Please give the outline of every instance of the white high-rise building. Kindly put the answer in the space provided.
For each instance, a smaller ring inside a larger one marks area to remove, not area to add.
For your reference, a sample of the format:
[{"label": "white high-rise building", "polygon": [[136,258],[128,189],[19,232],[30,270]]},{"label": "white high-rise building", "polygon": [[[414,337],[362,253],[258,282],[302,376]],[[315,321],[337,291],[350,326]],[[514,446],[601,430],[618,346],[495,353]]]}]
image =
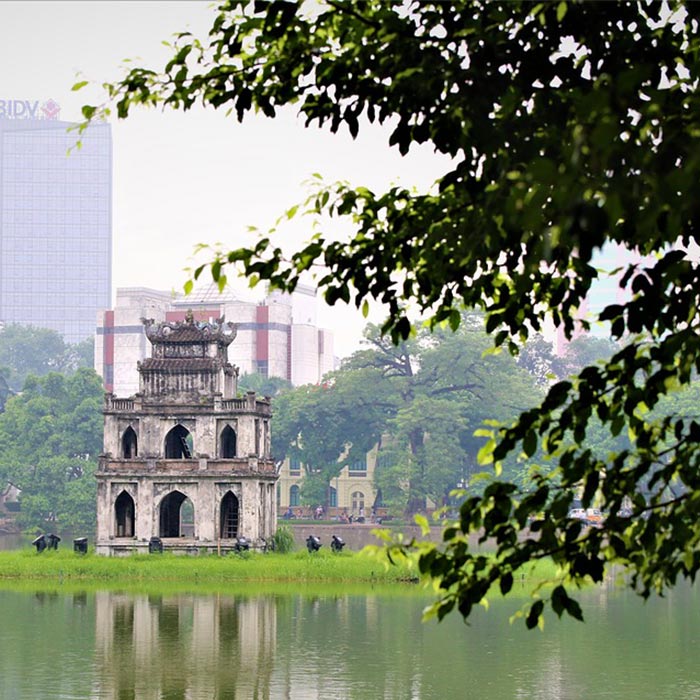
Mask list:
[{"label": "white high-rise building", "polygon": [[231,293],[220,295],[214,285],[186,296],[144,288],[122,288],[117,290],[115,308],[98,313],[95,350],[95,369],[103,378],[106,390],[122,398],[137,393],[139,384],[136,363],[147,356],[148,344],[141,318],[148,318],[157,321],[182,321],[190,308],[198,321],[210,321],[222,317],[236,324],[236,341],[229,347],[229,361],[240,368],[240,374],[255,374],[286,379],[296,386],[319,383],[324,375],[335,368],[332,332],[316,326],[316,289],[300,285],[292,295],[273,292],[260,303],[241,300]]}]

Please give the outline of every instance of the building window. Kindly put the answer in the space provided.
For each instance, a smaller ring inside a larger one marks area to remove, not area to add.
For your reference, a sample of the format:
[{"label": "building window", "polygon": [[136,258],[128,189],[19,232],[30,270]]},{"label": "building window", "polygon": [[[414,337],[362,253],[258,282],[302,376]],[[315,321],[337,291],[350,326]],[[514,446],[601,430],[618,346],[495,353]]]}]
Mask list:
[{"label": "building window", "polygon": [[220,532],[222,538],[229,539],[237,537],[238,533],[239,517],[239,502],[235,495],[229,490],[221,501],[221,509]]},{"label": "building window", "polygon": [[337,492],[336,488],[332,487],[330,487],[329,499],[329,503],[330,507],[337,507],[338,503],[337,502]]},{"label": "building window", "polygon": [[294,485],[290,487],[289,498],[289,506],[300,506],[300,490],[298,485]]},{"label": "building window", "polygon": [[364,515],[365,497],[363,492],[356,491],[351,494],[352,511],[360,515]]},{"label": "building window", "polygon": [[134,522],[135,508],[133,499],[126,491],[122,491],[115,502],[116,534],[117,537],[134,537]]},{"label": "building window", "polygon": [[130,425],[124,432],[122,439],[122,457],[125,459],[132,459],[138,457],[137,438],[136,433]]},{"label": "building window", "polygon": [[289,472],[291,476],[301,476],[301,462],[296,458],[289,458]]},{"label": "building window", "polygon": [[193,527],[194,517],[194,510],[193,506],[187,497],[179,491],[173,491],[162,500],[160,507],[160,528],[159,532],[161,538],[170,538],[185,536],[183,525]]},{"label": "building window", "polygon": [[221,434],[220,444],[221,448],[220,453],[222,459],[230,459],[236,457],[237,445],[237,440],[235,431],[228,425],[226,425]]},{"label": "building window", "polygon": [[356,460],[356,461],[348,465],[348,470],[349,476],[356,477],[363,477],[367,475],[366,460]]},{"label": "building window", "polygon": [[165,440],[165,459],[192,459],[193,445],[192,437],[188,430],[181,425],[178,424],[167,433]]}]

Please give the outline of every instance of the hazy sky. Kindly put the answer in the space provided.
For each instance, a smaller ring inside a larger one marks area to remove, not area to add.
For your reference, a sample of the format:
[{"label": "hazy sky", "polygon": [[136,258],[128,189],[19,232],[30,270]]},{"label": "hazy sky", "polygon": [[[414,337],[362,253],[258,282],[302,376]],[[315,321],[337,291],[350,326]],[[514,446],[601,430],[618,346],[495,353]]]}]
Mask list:
[{"label": "hazy sky", "polygon": [[[240,123],[218,111],[197,109],[184,113],[138,110],[125,121],[114,121],[113,286],[146,286],[162,289],[181,289],[187,276],[183,269],[192,263],[194,244],[223,242],[233,248],[253,239],[246,231],[249,224],[264,229],[308,192],[303,183],[316,171],[329,181],[344,179],[379,190],[393,183],[426,189],[439,173],[440,161],[429,149],[412,151],[406,159],[387,145],[387,132],[374,127],[354,142],[346,132],[336,135],[303,127],[292,112],[272,120],[259,116]],[[133,2],[86,1],[76,2],[0,2],[0,63],[3,67],[0,99],[56,100],[61,106],[61,120],[79,120],[81,104],[103,100],[102,92],[92,86],[74,94],[70,88],[79,78],[99,82],[119,78],[124,59],[139,59],[140,64],[159,69],[169,54],[161,42],[186,29],[203,38],[215,13],[209,2]],[[342,356],[355,349],[364,321],[356,311],[319,308],[319,324],[336,332],[336,354]],[[306,223],[300,222],[279,234],[299,242],[307,237]],[[370,315],[379,321],[379,308]]]}]

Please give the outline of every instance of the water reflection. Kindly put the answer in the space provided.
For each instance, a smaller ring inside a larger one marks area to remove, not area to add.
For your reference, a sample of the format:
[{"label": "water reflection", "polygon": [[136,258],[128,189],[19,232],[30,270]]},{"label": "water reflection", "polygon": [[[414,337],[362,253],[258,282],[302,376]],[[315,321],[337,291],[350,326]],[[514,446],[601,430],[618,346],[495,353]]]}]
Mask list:
[{"label": "water reflection", "polygon": [[376,595],[326,594],[232,595],[129,595],[121,593],[0,592],[0,700],[201,700],[208,699],[305,700],[443,700],[451,698],[561,700],[634,698],[638,700],[691,700],[700,697],[700,667],[696,652],[700,638],[700,594],[696,588],[682,587],[664,599],[654,599],[645,604],[628,592],[602,587],[582,592],[586,624],[548,619],[544,632],[527,632],[522,622],[510,625],[507,617],[527,599],[506,602],[494,600],[490,612],[478,611],[468,627],[452,616],[439,625],[421,623],[421,610],[427,599],[411,594]]},{"label": "water reflection", "polygon": [[245,698],[270,699],[270,682],[275,659],[276,607],[273,598],[234,598],[223,596],[133,596],[102,592],[95,595],[96,665],[101,670],[96,695],[107,700],[179,700]]},{"label": "water reflection", "polygon": [[56,602],[60,595],[56,592],[38,592],[34,594],[34,598],[37,604],[42,605],[49,603]]}]

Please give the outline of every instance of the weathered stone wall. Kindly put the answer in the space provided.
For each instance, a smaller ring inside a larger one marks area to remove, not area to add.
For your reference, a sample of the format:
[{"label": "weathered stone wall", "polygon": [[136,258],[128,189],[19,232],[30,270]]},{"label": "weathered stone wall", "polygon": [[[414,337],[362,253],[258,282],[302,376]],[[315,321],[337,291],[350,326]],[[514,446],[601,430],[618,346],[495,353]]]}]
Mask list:
[{"label": "weathered stone wall", "polygon": [[138,457],[143,458],[162,458],[164,454],[164,446],[167,433],[179,423],[192,435],[193,445],[193,457],[197,458],[214,459],[220,455],[220,435],[227,424],[236,432],[236,456],[245,457],[252,454],[259,454],[263,457],[270,455],[270,438],[269,419],[253,413],[240,413],[232,414],[187,412],[178,409],[177,414],[132,413],[110,414],[105,415],[104,454],[120,459],[122,452],[121,439],[127,428],[132,427],[138,438]]},{"label": "weathered stone wall", "polygon": [[[239,535],[253,542],[271,538],[276,528],[274,474],[267,476],[239,478],[222,474],[196,473],[181,474],[169,473],[162,474],[126,473],[122,475],[111,474],[108,478],[98,478],[98,514],[97,543],[123,542],[130,540],[143,546],[154,536],[158,536],[160,507],[164,498],[175,491],[182,493],[191,501],[194,509],[194,532],[192,537],[180,538],[195,546],[216,543],[220,538],[220,504],[230,490],[239,501]],[[135,504],[135,525],[133,537],[127,538],[118,537],[114,507],[117,498],[123,492],[129,493]]]}]

